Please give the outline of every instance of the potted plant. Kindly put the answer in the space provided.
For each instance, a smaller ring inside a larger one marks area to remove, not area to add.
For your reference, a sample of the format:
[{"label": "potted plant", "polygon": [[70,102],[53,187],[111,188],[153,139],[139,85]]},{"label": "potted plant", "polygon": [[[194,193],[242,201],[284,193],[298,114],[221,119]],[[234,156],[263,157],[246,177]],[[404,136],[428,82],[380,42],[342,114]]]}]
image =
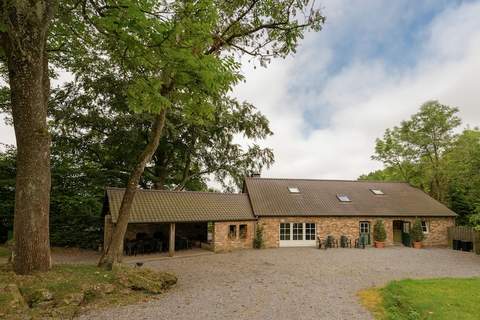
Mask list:
[{"label": "potted plant", "polygon": [[423,232],[421,221],[420,219],[416,218],[413,224],[411,231],[411,238],[413,242],[413,247],[419,250],[422,246],[422,240],[423,242],[425,236]]},{"label": "potted plant", "polygon": [[378,220],[375,222],[373,235],[374,239],[374,243],[376,248],[384,248],[385,244],[386,237],[386,232],[383,220]]}]

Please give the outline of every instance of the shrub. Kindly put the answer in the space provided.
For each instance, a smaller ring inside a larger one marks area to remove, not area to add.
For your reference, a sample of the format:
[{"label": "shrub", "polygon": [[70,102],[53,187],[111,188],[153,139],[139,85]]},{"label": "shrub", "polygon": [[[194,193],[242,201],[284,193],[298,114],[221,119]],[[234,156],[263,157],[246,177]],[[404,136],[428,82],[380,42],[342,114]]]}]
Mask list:
[{"label": "shrub", "polygon": [[385,229],[383,220],[376,220],[374,227],[374,232],[373,236],[375,241],[382,242],[384,242],[386,239],[387,238],[386,231]]},{"label": "shrub", "polygon": [[423,231],[420,219],[416,218],[413,224],[411,231],[411,235],[412,241],[416,242],[420,242],[425,239],[423,238],[425,237]]},{"label": "shrub", "polygon": [[264,247],[263,232],[263,227],[261,224],[257,224],[256,226],[254,242],[254,248],[259,249],[263,248]]}]

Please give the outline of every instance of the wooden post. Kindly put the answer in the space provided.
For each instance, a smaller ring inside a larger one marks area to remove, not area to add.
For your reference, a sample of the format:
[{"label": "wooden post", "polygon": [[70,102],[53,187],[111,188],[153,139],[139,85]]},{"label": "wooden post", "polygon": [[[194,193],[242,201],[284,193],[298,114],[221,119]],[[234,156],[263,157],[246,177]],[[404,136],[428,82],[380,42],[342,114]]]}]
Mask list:
[{"label": "wooden post", "polygon": [[473,234],[475,234],[474,247],[474,252],[479,255],[480,255],[480,231],[477,231]]},{"label": "wooden post", "polygon": [[175,250],[175,223],[170,223],[169,242],[169,256],[172,257],[174,256]]},{"label": "wooden post", "polygon": [[453,249],[453,242],[454,236],[453,238],[454,227],[448,227],[447,230],[447,237],[448,247],[451,249]]}]

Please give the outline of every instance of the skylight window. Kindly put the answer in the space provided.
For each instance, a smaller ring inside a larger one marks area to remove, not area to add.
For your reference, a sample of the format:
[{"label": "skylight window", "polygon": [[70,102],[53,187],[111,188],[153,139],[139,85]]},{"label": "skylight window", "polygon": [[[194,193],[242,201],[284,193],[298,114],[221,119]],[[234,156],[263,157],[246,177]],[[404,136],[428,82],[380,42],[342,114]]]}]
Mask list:
[{"label": "skylight window", "polygon": [[385,194],[382,190],[378,189],[370,189],[371,192],[376,195],[383,195]]},{"label": "skylight window", "polygon": [[337,194],[337,197],[339,201],[344,202],[351,202],[351,200],[347,195],[343,194]]},{"label": "skylight window", "polygon": [[289,192],[292,193],[300,193],[300,191],[298,187],[288,187]]}]

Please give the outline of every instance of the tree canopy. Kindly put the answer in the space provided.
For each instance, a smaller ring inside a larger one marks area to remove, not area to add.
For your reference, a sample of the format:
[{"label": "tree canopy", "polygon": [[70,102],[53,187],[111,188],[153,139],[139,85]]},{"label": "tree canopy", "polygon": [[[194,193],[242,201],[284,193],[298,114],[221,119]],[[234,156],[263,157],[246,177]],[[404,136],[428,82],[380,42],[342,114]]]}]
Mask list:
[{"label": "tree canopy", "polygon": [[[77,1],[60,0],[45,36],[45,51],[49,56],[50,76],[57,76],[56,72],[67,72],[75,79],[48,95],[49,130],[52,136],[52,217],[62,213],[70,214],[80,209],[77,205],[84,200],[100,202],[102,186],[127,186],[127,196],[122,203],[121,217],[125,216],[137,186],[196,190],[205,189],[207,178],[214,178],[225,190],[231,190],[240,184],[243,175],[259,171],[273,162],[273,151],[256,143],[271,134],[267,119],[250,104],[230,97],[231,89],[242,79],[240,64],[246,55],[248,61],[267,66],[270,59],[285,57],[294,52],[305,32],[320,30],[325,20],[313,1],[281,1],[259,0],[218,1],[214,0],[179,1],[107,1],[99,0]],[[243,136],[250,141],[245,147],[236,142]],[[15,106],[6,102],[3,106],[11,111]],[[68,179],[56,179],[57,174],[65,175]],[[15,160],[8,154],[9,162]]]},{"label": "tree canopy", "polygon": [[401,122],[400,126],[385,130],[383,138],[376,140],[375,153],[371,158],[383,162],[384,168],[359,177],[363,180],[390,180],[405,181],[420,188],[448,206],[459,215],[457,222],[463,224],[470,224],[479,225],[478,216],[480,208],[479,202],[480,190],[480,130],[468,128],[457,134],[461,122],[457,108],[444,105],[436,101],[431,101],[422,105],[419,111],[408,120]]}]

